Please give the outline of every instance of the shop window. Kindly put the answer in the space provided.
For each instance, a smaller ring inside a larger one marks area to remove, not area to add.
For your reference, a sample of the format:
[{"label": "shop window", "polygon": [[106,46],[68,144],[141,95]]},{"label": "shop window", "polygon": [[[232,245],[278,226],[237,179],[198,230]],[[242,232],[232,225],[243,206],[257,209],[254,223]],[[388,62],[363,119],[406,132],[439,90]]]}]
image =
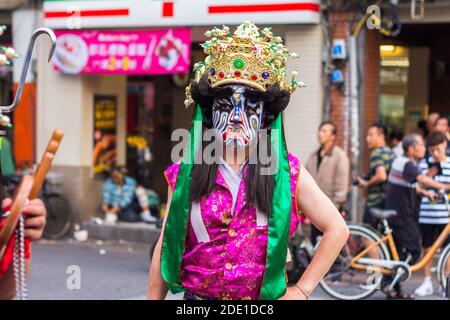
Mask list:
[{"label": "shop window", "polygon": [[380,86],[379,109],[380,120],[390,131],[395,130],[404,131],[405,127],[404,119],[405,115],[405,108],[408,85],[408,70],[409,66],[408,49],[404,47],[389,45],[382,45],[380,48],[381,63],[380,70]]}]

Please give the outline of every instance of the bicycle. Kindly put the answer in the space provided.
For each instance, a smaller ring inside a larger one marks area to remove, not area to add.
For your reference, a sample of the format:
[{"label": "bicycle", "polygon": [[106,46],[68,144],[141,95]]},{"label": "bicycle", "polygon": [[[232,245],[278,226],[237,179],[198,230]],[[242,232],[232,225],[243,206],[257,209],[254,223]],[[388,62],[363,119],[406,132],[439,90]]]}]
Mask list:
[{"label": "bicycle", "polygon": [[43,232],[43,237],[45,238],[54,240],[63,238],[72,228],[74,224],[74,219],[69,202],[62,194],[61,186],[62,184],[62,175],[50,172],[47,177],[44,183],[40,197],[43,201],[47,209],[47,222]]},{"label": "bicycle", "polygon": [[[409,264],[411,259],[410,255],[405,261],[400,261],[392,233],[393,232],[388,223],[387,219],[397,214],[395,210],[385,210],[377,208],[371,208],[370,215],[382,222],[383,235],[369,227],[363,225],[349,224],[350,236],[330,270],[320,282],[320,286],[332,297],[344,300],[355,300],[367,298],[380,289],[387,288],[387,292],[392,292],[396,284],[408,280],[411,274],[424,268],[433,258],[450,234],[450,224],[449,222],[426,254],[414,265]],[[436,270],[439,284],[448,298],[450,290],[450,243],[440,253]],[[443,198],[450,216],[449,196],[440,190],[438,198]],[[383,284],[385,276],[393,276],[391,283]]]},{"label": "bicycle", "polygon": [[[62,238],[71,230],[74,222],[73,219],[73,215],[68,200],[62,196],[61,186],[62,182],[62,175],[51,172],[47,175],[42,188],[39,197],[43,202],[47,210],[46,223],[43,233],[43,238],[55,240]],[[6,190],[8,194],[13,195],[20,181],[21,175],[17,175],[9,178],[6,182]],[[33,172],[32,170],[26,169],[21,173]]]}]

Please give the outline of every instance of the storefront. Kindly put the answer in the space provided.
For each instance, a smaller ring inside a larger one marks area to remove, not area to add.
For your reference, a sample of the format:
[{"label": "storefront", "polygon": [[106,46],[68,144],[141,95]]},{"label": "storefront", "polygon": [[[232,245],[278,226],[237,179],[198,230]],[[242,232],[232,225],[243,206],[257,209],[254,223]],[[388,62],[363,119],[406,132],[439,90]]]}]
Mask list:
[{"label": "storefront", "polygon": [[[96,214],[100,204],[102,179],[96,179],[111,162],[126,166],[131,174],[141,183],[157,192],[165,200],[167,188],[162,172],[171,161],[171,132],[177,128],[187,128],[193,110],[184,108],[185,88],[188,83],[193,63],[204,58],[198,44],[206,40],[204,33],[215,25],[235,25],[247,19],[250,13],[254,23],[273,26],[274,32],[281,35],[290,49],[302,57],[299,72],[308,89],[293,95],[291,99],[292,108],[284,115],[289,149],[303,159],[315,148],[316,130],[322,115],[321,66],[322,34],[319,24],[319,1],[286,1],[282,7],[277,1],[260,0],[232,1],[148,1],[129,0],[120,2],[119,8],[116,1],[44,1],[44,25],[55,29],[60,43],[67,43],[57,49],[52,66],[46,63],[46,51],[40,46],[38,62],[38,150],[41,150],[54,127],[61,127],[66,134],[54,167],[69,177],[64,188],[71,193],[71,202],[81,219],[86,219]],[[79,65],[70,62],[70,55],[80,48],[73,36],[83,39],[88,45]],[[289,65],[291,71],[297,66]]]},{"label": "storefront", "polygon": [[381,61],[380,82],[380,92],[379,109],[381,118],[390,130],[398,130],[407,133],[418,129],[418,122],[427,118],[429,114],[434,112],[450,116],[450,90],[448,90],[450,81],[450,1],[436,1],[436,3],[424,5],[422,11],[417,8],[418,16],[412,16],[409,5],[399,5],[399,16],[402,23],[402,30],[396,38],[383,38],[380,48]]}]

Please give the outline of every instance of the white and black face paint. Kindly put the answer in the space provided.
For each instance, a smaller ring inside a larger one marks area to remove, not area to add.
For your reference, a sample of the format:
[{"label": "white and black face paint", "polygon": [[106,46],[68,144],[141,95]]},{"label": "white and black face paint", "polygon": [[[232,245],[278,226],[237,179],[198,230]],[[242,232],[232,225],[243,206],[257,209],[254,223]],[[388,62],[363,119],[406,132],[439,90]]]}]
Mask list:
[{"label": "white and black face paint", "polygon": [[214,99],[212,119],[214,128],[217,136],[221,137],[223,143],[229,146],[234,146],[240,148],[246,148],[256,140],[261,127],[264,103],[262,100],[256,100],[246,97],[244,94],[246,86],[240,85],[232,85],[233,93],[230,97],[219,97]]}]

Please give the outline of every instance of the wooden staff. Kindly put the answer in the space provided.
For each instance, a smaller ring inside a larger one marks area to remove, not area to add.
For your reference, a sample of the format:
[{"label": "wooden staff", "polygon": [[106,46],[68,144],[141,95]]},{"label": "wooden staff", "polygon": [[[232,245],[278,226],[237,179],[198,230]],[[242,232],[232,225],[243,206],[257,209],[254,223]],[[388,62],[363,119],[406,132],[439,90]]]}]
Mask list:
[{"label": "wooden staff", "polygon": [[34,176],[35,180],[29,199],[34,199],[38,196],[40,189],[41,189],[51,165],[63,137],[63,132],[57,129],[53,133],[51,138],[43,155],[40,163],[37,168]]},{"label": "wooden staff", "polygon": [[28,198],[32,188],[35,179],[31,176],[27,175],[23,177],[19,186],[16,190],[11,207],[9,216],[6,219],[5,225],[3,227],[0,231],[0,260],[2,259],[10,239],[12,236],[17,226],[18,221],[23,208]]},{"label": "wooden staff", "polygon": [[6,219],[5,225],[0,231],[0,261],[2,258],[5,250],[10,238],[11,238],[19,220],[20,214],[27,199],[35,199],[38,195],[41,188],[44,182],[53,160],[58,149],[64,133],[60,130],[55,130],[49,142],[35,173],[34,178],[30,176],[24,176],[19,187],[16,191],[9,215]]}]

